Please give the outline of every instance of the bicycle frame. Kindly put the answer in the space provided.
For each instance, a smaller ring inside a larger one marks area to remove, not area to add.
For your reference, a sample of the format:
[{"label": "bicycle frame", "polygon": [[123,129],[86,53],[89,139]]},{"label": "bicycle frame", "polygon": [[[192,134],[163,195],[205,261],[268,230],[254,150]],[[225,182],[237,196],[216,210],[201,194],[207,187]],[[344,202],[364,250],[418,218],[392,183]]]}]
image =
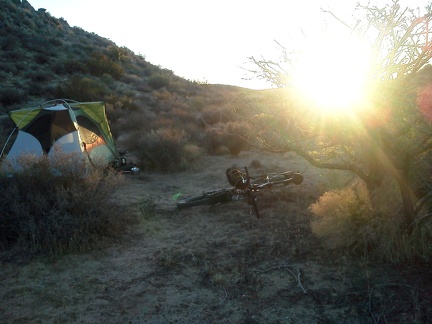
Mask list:
[{"label": "bicycle frame", "polygon": [[302,183],[303,178],[299,172],[288,171],[288,172],[268,174],[259,178],[255,179],[251,182],[251,189],[257,191],[260,189],[270,189],[274,187],[281,187],[286,186],[291,183],[298,184]]},{"label": "bicycle frame", "polygon": [[285,186],[291,183],[297,184],[301,184],[303,180],[303,176],[298,171],[296,172],[288,171],[288,172],[268,174],[255,179],[251,178],[247,167],[245,167],[245,172],[246,178],[244,182],[244,188],[239,188],[235,187],[227,189],[221,189],[208,192],[204,192],[201,196],[183,199],[177,202],[177,207],[180,208],[190,207],[202,205],[206,205],[210,206],[234,200],[240,200],[240,196],[246,200],[247,204],[251,206],[251,213],[253,209],[258,219],[260,215],[257,204],[256,192],[262,189],[270,189],[274,187],[280,187]]}]

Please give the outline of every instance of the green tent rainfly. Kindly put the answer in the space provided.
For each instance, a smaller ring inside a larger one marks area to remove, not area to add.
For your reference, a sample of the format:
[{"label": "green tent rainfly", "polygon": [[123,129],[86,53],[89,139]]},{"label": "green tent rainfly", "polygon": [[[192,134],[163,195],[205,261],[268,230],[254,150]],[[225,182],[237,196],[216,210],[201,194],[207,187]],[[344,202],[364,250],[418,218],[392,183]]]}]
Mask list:
[{"label": "green tent rainfly", "polygon": [[83,153],[92,162],[108,164],[117,156],[117,152],[107,119],[104,102],[80,102],[61,100],[53,100],[36,107],[10,111],[9,116],[14,122],[18,131],[18,135],[5,160],[11,161],[24,154],[33,154],[39,156],[46,155],[50,156],[55,152],[53,148],[57,148],[66,153]]}]

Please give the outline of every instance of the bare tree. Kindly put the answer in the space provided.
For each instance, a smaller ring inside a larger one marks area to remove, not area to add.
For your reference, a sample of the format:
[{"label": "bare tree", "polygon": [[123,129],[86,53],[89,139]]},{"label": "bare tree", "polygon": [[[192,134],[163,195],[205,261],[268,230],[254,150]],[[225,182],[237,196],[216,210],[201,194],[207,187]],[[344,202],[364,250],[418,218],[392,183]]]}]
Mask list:
[{"label": "bare tree", "polygon": [[[428,64],[432,56],[431,21],[432,13],[429,6],[427,15],[420,16],[413,10],[400,7],[398,0],[394,0],[391,5],[380,8],[373,6],[360,6],[356,7],[364,18],[355,22],[352,26],[330,12],[326,12],[352,33],[369,41],[374,59],[370,74],[371,97],[369,106],[353,109],[352,113],[324,118],[318,117],[315,109],[297,99],[295,91],[285,90],[291,99],[285,101],[285,107],[277,107],[265,105],[257,106],[257,113],[248,121],[254,128],[254,137],[249,138],[256,146],[274,152],[295,152],[316,167],[351,171],[364,181],[371,195],[379,191],[386,176],[396,180],[399,188],[406,226],[414,222],[428,195],[416,196],[413,185],[413,168],[432,148],[432,117],[429,113],[432,106],[432,82],[428,75]],[[259,78],[263,78],[279,88],[289,89],[292,68],[296,63],[295,58],[286,47],[282,46],[282,60],[277,62],[271,60],[250,58],[255,68],[252,72]],[[429,180],[424,176],[430,188]]]}]

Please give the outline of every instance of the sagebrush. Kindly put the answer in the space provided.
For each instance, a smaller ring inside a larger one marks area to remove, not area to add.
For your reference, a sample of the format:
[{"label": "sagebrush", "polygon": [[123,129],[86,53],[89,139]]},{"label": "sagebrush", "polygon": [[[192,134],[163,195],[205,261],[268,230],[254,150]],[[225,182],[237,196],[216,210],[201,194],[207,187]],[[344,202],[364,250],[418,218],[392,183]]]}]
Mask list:
[{"label": "sagebrush", "polygon": [[65,154],[55,159],[44,157],[25,156],[16,161],[13,166],[0,175],[0,248],[5,249],[16,247],[35,252],[46,252],[57,254],[73,251],[79,251],[94,247],[108,237],[119,237],[126,229],[127,225],[137,221],[130,214],[121,212],[121,208],[112,197],[113,192],[121,185],[121,177],[111,173],[106,173],[101,169],[96,169],[86,164],[84,160]]},{"label": "sagebrush", "polygon": [[310,206],[312,213],[316,216],[311,225],[313,233],[322,239],[326,246],[331,249],[358,255],[369,258],[398,262],[403,261],[430,260],[432,256],[432,226],[426,213],[420,221],[410,225],[407,230],[402,213],[402,208],[396,203],[399,193],[395,184],[388,181],[380,192],[369,193],[364,182],[359,181],[346,188],[329,191],[320,197],[318,201]]}]

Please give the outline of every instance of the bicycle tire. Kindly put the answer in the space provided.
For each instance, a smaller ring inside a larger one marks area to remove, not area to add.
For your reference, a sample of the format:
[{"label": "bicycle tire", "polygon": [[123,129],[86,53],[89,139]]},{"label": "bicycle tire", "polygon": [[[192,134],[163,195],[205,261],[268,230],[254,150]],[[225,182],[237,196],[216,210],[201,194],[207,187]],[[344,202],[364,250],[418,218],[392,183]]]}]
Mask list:
[{"label": "bicycle tire", "polygon": [[209,206],[217,204],[231,201],[232,197],[232,191],[225,189],[221,189],[223,190],[218,190],[204,193],[199,196],[187,198],[182,199],[177,202],[177,208],[185,208],[199,206]]},{"label": "bicycle tire", "polygon": [[303,175],[301,175],[301,174],[297,172],[293,174],[293,183],[296,185],[298,185],[302,183],[304,179]]}]

